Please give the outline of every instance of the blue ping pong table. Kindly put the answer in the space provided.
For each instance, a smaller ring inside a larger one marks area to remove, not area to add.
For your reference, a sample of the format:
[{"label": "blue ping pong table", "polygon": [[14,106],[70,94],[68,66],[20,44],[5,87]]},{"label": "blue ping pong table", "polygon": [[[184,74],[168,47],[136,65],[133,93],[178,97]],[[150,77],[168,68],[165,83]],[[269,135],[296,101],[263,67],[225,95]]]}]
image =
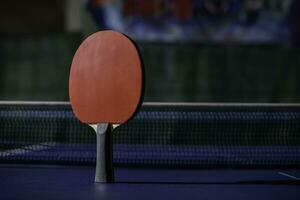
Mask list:
[{"label": "blue ping pong table", "polygon": [[1,199],[70,199],[74,200],[79,199],[101,199],[105,200],[132,199],[142,199],[146,200],[159,199],[296,199],[300,199],[300,170],[203,170],[157,169],[115,168],[115,183],[94,183],[94,167],[73,166],[35,165],[2,164],[0,167],[0,180]]},{"label": "blue ping pong table", "polygon": [[0,143],[2,148],[0,154],[0,200],[15,199],[73,199],[101,199],[105,200],[132,199],[146,200],[161,199],[256,199],[279,199],[300,200],[299,122],[300,118],[300,105],[188,105],[184,106],[170,105],[144,105],[137,117],[127,124],[116,129],[114,146],[113,150],[115,183],[94,183],[96,148],[94,133],[90,134],[90,129],[76,121],[68,104],[4,104],[0,105]]}]

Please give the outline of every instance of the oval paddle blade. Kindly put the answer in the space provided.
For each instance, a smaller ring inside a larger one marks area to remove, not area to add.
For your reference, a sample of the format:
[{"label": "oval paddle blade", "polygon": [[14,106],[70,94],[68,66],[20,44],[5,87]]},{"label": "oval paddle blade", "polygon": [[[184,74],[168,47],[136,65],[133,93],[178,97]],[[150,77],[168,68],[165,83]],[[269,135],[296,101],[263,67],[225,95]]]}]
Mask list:
[{"label": "oval paddle blade", "polygon": [[116,124],[123,123],[130,119],[135,113],[140,104],[143,91],[143,75],[142,62],[136,46],[128,37],[121,33],[113,31],[101,31],[93,34],[83,41],[76,52],[73,59],[71,69],[69,81],[69,94],[72,107],[77,118],[82,122],[91,124],[104,123],[109,123]]}]

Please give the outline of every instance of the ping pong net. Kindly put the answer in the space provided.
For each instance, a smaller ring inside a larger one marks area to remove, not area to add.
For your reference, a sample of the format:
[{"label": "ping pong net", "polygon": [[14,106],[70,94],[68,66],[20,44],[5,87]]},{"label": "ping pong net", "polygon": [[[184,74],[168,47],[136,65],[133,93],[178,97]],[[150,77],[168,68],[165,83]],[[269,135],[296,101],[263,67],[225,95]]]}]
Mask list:
[{"label": "ping pong net", "polygon": [[[264,168],[300,168],[300,105],[284,104],[187,104],[145,103],[134,118],[129,122],[115,129],[113,133],[113,163],[115,167],[170,168],[223,169],[239,168],[243,169]],[[54,164],[89,165],[94,166],[96,161],[96,144],[95,135],[90,127],[78,121],[75,117],[68,103],[46,102],[41,103],[15,102],[1,102],[0,107],[0,163],[31,163]]]}]

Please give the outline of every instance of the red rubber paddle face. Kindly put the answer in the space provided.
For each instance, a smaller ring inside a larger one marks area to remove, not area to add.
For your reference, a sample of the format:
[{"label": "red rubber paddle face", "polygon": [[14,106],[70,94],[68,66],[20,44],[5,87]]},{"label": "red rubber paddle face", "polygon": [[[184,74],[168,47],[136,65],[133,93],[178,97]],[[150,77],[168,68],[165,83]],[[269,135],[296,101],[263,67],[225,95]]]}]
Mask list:
[{"label": "red rubber paddle face", "polygon": [[136,110],[140,104],[143,87],[143,74],[140,56],[133,42],[126,36],[118,32],[112,31],[100,31],[89,36],[80,46],[76,52],[73,59],[71,69],[69,83],[69,94],[72,107],[77,118],[82,122],[91,124],[104,123],[120,124],[125,122],[135,114]]}]

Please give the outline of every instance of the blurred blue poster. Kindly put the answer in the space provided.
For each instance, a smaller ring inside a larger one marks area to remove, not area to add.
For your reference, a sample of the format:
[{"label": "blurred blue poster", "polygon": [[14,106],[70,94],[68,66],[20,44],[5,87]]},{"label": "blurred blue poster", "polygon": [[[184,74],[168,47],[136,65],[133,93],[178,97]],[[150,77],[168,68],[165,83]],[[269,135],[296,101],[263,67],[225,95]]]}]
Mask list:
[{"label": "blurred blue poster", "polygon": [[299,3],[295,0],[201,0],[86,0],[85,5],[93,17],[100,29],[114,29],[125,33],[137,40],[146,41],[175,42],[228,43],[284,43],[292,41],[294,37],[298,37],[297,32],[299,13]]}]

